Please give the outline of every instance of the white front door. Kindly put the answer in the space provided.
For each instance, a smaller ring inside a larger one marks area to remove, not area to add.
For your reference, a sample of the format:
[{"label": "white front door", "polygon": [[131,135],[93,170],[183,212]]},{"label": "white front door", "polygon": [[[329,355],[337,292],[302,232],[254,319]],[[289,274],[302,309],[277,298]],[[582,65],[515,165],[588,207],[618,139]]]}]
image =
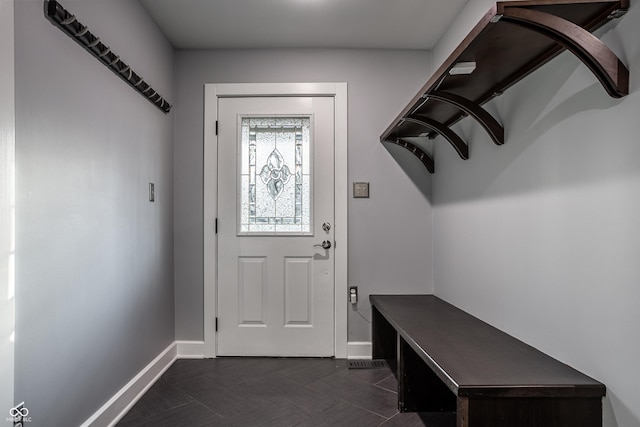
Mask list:
[{"label": "white front door", "polygon": [[218,103],[218,329],[217,354],[223,356],[334,356],[334,97],[260,97],[256,98],[219,98]]}]

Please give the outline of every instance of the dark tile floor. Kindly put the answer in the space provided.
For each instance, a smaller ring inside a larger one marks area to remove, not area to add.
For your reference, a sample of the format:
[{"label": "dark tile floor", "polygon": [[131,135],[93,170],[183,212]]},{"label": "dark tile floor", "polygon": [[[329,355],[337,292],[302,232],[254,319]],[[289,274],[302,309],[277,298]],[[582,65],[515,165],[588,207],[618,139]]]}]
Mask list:
[{"label": "dark tile floor", "polygon": [[449,427],[455,424],[455,414],[397,413],[397,382],[390,368],[360,369],[348,369],[346,360],[320,359],[251,358],[219,358],[214,359],[176,361],[125,416],[116,426],[122,427],[139,426],[163,427],[198,426],[270,426],[278,427],[297,426],[406,426]]}]

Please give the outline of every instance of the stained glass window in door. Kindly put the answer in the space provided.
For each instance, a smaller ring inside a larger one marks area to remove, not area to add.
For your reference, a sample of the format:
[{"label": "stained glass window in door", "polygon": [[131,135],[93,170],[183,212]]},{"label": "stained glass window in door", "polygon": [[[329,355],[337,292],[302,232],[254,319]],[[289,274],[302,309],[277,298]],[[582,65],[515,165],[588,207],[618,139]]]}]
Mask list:
[{"label": "stained glass window in door", "polygon": [[240,190],[239,205],[240,221],[239,234],[310,234],[312,229],[311,206],[311,144],[310,137],[311,117],[243,117],[241,123]]}]

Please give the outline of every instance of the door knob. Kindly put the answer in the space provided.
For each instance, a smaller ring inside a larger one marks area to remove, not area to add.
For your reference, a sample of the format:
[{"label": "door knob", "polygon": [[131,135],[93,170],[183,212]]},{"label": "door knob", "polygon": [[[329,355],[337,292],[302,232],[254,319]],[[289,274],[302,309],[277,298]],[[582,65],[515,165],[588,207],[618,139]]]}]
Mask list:
[{"label": "door knob", "polygon": [[320,244],[315,244],[314,247],[321,247],[326,250],[326,249],[330,249],[331,247],[332,246],[330,241],[329,240],[325,240]]}]

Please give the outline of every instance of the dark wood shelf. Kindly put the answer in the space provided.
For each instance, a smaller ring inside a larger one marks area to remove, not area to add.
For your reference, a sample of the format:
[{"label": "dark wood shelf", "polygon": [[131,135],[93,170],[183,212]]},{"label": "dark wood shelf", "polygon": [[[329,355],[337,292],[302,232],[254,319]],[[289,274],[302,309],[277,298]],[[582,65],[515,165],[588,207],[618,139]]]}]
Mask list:
[{"label": "dark wood shelf", "polygon": [[[628,95],[628,69],[611,50],[591,33],[611,20],[623,16],[629,7],[629,0],[533,0],[499,2],[493,6],[385,131],[380,138],[383,143],[395,143],[413,152],[432,174],[434,170],[433,158],[420,146],[405,140],[406,138],[442,135],[455,149],[462,159],[468,159],[468,145],[450,127],[464,117],[471,116],[483,126],[496,145],[504,144],[504,127],[482,108],[484,104],[564,51],[569,50],[593,72],[610,96],[618,98]],[[475,70],[470,74],[449,74],[456,64],[475,61]]]}]

